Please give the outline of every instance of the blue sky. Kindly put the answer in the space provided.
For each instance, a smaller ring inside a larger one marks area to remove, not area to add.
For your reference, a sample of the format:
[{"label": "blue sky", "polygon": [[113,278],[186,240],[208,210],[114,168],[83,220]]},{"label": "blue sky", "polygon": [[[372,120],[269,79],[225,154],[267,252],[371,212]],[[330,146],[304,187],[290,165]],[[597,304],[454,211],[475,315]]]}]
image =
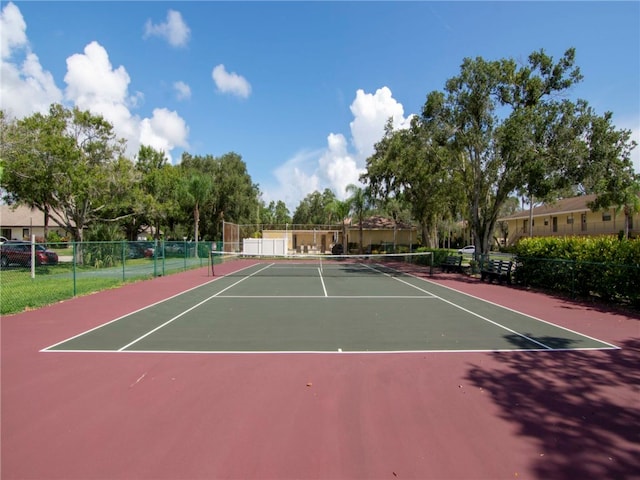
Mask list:
[{"label": "blue sky", "polygon": [[[389,116],[398,128],[407,123],[410,115],[419,113],[429,91],[442,90],[447,79],[458,74],[464,57],[513,58],[524,63],[531,52],[543,49],[557,60],[570,46],[577,49],[577,60],[585,79],[568,93],[571,98],[585,98],[598,112],[613,111],[616,127],[630,129],[640,143],[640,2],[309,2],[1,2],[0,49],[1,54],[0,107],[17,118],[48,109],[50,103],[59,102],[101,114],[114,124],[119,136],[127,139],[132,158],[142,143],[164,150],[175,164],[184,150],[195,155],[220,155],[232,151],[241,155],[254,182],[259,184],[265,201],[284,200],[292,212],[306,194],[329,187],[341,198],[347,184],[356,182]],[[634,166],[640,172],[640,155],[636,148]]]}]

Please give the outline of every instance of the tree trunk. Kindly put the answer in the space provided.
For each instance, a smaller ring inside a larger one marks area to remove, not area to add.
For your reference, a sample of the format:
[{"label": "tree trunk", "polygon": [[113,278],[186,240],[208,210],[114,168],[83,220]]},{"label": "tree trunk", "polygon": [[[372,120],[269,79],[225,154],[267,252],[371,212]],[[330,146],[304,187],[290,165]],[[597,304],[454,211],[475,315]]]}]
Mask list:
[{"label": "tree trunk", "polygon": [[532,214],[533,208],[533,196],[529,194],[529,237],[533,237],[533,212]]}]

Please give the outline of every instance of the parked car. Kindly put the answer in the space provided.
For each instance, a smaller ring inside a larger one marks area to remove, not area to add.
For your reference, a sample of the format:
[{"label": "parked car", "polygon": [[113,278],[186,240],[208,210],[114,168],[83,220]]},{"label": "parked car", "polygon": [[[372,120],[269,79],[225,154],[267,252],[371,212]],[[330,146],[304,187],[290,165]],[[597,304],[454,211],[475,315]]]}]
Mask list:
[{"label": "parked car", "polygon": [[[17,265],[26,267],[31,266],[31,243],[23,241],[17,241],[11,240],[0,245],[0,267],[6,267],[13,265]],[[35,244],[35,259],[36,265],[54,265],[58,264],[58,256],[56,252],[46,249],[43,245]]]},{"label": "parked car", "polygon": [[471,245],[470,246],[466,246],[458,250],[458,253],[461,254],[475,254],[475,246]]},{"label": "parked car", "polygon": [[154,246],[150,246],[144,249],[144,257],[149,258],[163,258],[163,249],[161,245],[158,245],[158,251],[156,254],[156,247]]},{"label": "parked car", "polygon": [[3,244],[8,241],[8,239],[4,237],[0,236],[0,245]]}]

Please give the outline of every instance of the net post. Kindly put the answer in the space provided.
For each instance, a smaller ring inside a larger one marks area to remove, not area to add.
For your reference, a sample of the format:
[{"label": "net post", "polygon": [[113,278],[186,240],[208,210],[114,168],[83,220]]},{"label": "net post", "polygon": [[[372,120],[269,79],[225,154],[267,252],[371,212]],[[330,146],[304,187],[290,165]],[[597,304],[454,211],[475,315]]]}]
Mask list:
[{"label": "net post", "polygon": [[212,242],[211,248],[209,251],[209,259],[211,276],[215,276],[215,269],[214,265],[215,259],[214,255],[216,250],[216,243]]}]

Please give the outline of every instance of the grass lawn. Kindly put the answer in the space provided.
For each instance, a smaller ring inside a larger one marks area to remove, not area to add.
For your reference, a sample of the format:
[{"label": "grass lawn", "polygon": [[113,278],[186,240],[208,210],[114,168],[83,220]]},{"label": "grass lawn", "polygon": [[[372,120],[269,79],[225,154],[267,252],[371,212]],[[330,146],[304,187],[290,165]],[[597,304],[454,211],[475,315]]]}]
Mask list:
[{"label": "grass lawn", "polygon": [[[0,273],[0,314],[6,315],[40,307],[74,297],[74,283],[73,266],[69,264],[60,264],[52,267],[37,267],[35,278],[31,278],[30,269],[20,268],[3,269]],[[82,295],[114,287],[143,278],[151,278],[150,274],[127,277],[123,280],[122,275],[86,275],[97,270],[92,268],[76,268],[75,295]]]}]

